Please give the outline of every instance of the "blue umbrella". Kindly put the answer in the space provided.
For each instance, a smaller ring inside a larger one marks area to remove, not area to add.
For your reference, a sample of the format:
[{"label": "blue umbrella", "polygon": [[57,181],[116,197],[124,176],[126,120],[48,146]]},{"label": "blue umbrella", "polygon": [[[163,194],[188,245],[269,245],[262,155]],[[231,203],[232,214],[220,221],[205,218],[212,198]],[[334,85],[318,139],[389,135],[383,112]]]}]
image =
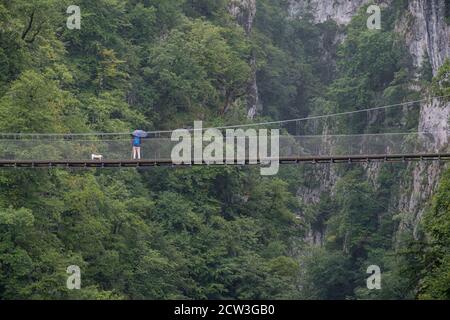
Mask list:
[{"label": "blue umbrella", "polygon": [[131,134],[134,136],[144,138],[148,136],[148,133],[142,130],[136,130]]}]

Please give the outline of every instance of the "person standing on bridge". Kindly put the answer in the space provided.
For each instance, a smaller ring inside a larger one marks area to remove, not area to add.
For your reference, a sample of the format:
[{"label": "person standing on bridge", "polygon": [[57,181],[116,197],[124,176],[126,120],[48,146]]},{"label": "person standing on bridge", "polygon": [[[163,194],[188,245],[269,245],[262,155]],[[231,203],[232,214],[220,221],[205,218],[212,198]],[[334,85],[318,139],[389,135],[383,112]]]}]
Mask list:
[{"label": "person standing on bridge", "polygon": [[133,160],[140,160],[141,158],[141,150],[142,138],[144,138],[147,136],[147,132],[140,130],[135,130],[132,135],[132,156]]}]

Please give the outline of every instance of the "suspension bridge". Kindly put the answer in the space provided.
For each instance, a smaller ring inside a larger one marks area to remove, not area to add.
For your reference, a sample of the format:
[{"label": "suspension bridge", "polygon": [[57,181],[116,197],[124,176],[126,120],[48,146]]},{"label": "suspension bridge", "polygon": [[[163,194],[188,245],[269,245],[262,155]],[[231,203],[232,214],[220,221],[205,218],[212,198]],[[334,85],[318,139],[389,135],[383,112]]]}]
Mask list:
[{"label": "suspension bridge", "polygon": [[[131,133],[42,134],[18,133],[0,133],[0,167],[16,168],[83,167],[105,168],[110,167],[133,167],[211,165],[238,165],[263,164],[272,160],[282,164],[299,163],[346,163],[379,162],[432,161],[450,161],[449,132],[447,128],[424,132],[390,132],[355,134],[297,134],[291,130],[285,130],[287,126],[306,128],[305,122],[371,112],[379,112],[394,107],[416,106],[417,101],[407,103],[342,113],[304,118],[213,128],[221,132],[240,129],[244,133],[245,151],[237,152],[224,134],[220,142],[220,158],[214,161],[206,160],[194,160],[176,164],[172,159],[173,148],[180,142],[171,138],[171,131],[148,131],[148,137],[142,140],[141,151],[141,159],[133,161],[131,153]],[[252,146],[252,140],[257,134],[256,128],[275,128],[281,129],[278,138],[279,145],[276,159],[266,156],[252,156],[249,151]],[[207,146],[210,142],[201,140],[202,147]],[[185,130],[194,134],[195,128]],[[102,157],[93,159],[94,154]],[[201,133],[206,132],[209,128],[204,128]],[[194,150],[188,154],[195,154]]]}]

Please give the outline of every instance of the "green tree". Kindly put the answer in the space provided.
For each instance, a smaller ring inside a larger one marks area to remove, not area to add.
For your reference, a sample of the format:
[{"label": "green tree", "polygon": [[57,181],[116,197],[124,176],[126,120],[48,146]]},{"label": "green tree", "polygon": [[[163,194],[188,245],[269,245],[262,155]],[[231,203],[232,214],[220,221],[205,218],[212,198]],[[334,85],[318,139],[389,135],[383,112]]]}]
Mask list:
[{"label": "green tree", "polygon": [[71,101],[71,95],[67,92],[61,89],[56,81],[49,79],[42,75],[34,71],[25,71],[11,86],[7,93],[0,99],[0,109],[1,117],[0,128],[5,132],[23,132],[38,133],[46,132],[50,133],[55,132],[64,132],[66,129],[62,120],[64,110]]},{"label": "green tree", "polygon": [[420,290],[419,297],[423,299],[450,299],[450,279],[449,275],[450,261],[450,254],[448,250],[450,243],[450,224],[449,220],[450,214],[450,171],[447,170],[441,181],[439,188],[433,199],[432,207],[425,217],[425,229],[430,237],[430,248],[427,252],[425,263],[424,277],[420,284]]},{"label": "green tree", "polygon": [[450,59],[447,59],[444,63],[440,68],[437,74],[433,79],[432,84],[432,88],[435,95],[442,96],[449,96],[450,94]]}]

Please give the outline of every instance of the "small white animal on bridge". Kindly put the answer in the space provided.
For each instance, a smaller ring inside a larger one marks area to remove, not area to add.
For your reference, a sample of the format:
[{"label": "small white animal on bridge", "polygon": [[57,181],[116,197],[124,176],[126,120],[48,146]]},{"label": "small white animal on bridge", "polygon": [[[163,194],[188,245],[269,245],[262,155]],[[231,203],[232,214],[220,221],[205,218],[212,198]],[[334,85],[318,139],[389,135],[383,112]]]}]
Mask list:
[{"label": "small white animal on bridge", "polygon": [[102,161],[103,159],[103,155],[97,154],[91,154],[91,160],[98,160]]}]

